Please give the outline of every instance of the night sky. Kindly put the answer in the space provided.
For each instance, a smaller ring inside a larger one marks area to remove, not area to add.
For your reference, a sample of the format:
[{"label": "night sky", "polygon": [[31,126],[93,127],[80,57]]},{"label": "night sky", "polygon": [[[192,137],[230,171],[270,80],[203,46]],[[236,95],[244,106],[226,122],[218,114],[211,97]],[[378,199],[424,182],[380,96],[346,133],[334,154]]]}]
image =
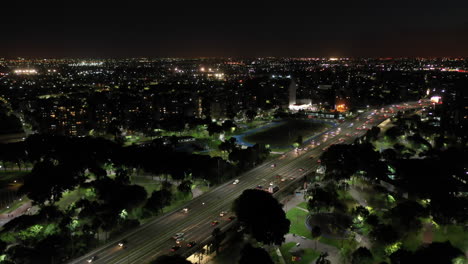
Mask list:
[{"label": "night sky", "polygon": [[350,57],[361,56],[386,57],[417,56],[468,56],[468,0],[425,1],[413,0],[361,1],[357,0],[351,1],[316,0],[302,1],[285,0],[280,2],[272,1],[238,1],[234,0],[200,1],[155,0],[151,1],[128,0],[121,4],[117,1],[64,1],[54,4],[46,4],[41,1],[29,2],[8,0],[1,3],[0,8],[1,20],[0,57],[96,57],[101,58],[118,57],[202,57],[221,56],[225,57],[278,56],[344,56]]}]

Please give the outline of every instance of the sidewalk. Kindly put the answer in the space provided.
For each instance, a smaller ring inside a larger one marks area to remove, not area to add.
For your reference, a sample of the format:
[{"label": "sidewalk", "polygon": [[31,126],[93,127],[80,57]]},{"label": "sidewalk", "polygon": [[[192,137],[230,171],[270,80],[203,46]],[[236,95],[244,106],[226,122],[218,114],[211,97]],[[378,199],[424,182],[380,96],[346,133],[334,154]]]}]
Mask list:
[{"label": "sidewalk", "polygon": [[286,198],[280,201],[283,205],[283,210],[286,212],[293,208],[294,208],[299,204],[306,201],[305,200],[303,196],[304,195],[298,195],[300,196],[295,195],[293,196],[289,196]]},{"label": "sidewalk", "polygon": [[15,218],[24,214],[28,212],[28,210],[32,212],[32,209],[28,209],[32,207],[31,201],[25,203],[13,211],[9,213],[6,213],[0,214],[0,226],[2,226],[10,221]]}]

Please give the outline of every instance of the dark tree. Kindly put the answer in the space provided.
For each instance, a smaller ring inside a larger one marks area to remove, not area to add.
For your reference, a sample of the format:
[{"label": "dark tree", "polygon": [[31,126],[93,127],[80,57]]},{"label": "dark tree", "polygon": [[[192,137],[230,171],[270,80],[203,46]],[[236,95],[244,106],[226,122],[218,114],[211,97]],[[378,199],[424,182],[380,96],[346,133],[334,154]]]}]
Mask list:
[{"label": "dark tree", "polygon": [[20,192],[26,193],[30,199],[32,199],[35,203],[42,204],[47,201],[54,203],[62,197],[62,193],[67,190],[72,190],[80,183],[84,182],[85,178],[83,175],[82,171],[78,171],[65,165],[55,165],[51,162],[45,161],[36,164],[31,173],[26,176],[24,180],[24,185],[21,187]]},{"label": "dark tree", "polygon": [[359,247],[359,248],[355,250],[352,254],[351,259],[352,257],[352,264],[371,264],[373,261],[373,256],[369,249],[368,249],[364,247]]},{"label": "dark tree", "polygon": [[302,135],[299,135],[295,141],[295,143],[296,143],[300,145],[302,145],[303,141],[303,139]]},{"label": "dark tree", "polygon": [[15,263],[30,264],[35,264],[37,263],[42,264],[46,264],[47,262],[43,261],[39,253],[35,249],[21,245],[17,245],[10,247],[6,252],[9,259]]},{"label": "dark tree", "polygon": [[222,126],[223,131],[228,132],[230,132],[232,128],[236,128],[237,127],[235,123],[231,120],[226,120],[222,123],[221,127]]},{"label": "dark tree", "polygon": [[177,187],[177,189],[181,192],[185,194],[190,194],[192,189],[192,182],[189,180],[183,180]]},{"label": "dark tree", "polygon": [[401,249],[393,253],[390,257],[392,264],[402,264],[425,263],[450,264],[452,264],[453,259],[464,255],[462,251],[457,248],[453,247],[450,242],[435,242],[428,245],[424,245],[419,248],[415,253]]},{"label": "dark tree", "polygon": [[315,250],[317,247],[317,243],[319,238],[322,234],[321,228],[318,226],[313,226],[311,232],[312,237],[316,240],[315,246]]},{"label": "dark tree", "polygon": [[395,229],[392,226],[388,225],[380,224],[374,228],[370,233],[370,236],[377,240],[379,243],[387,245],[395,242],[398,240],[399,236]]},{"label": "dark tree", "polygon": [[150,263],[153,264],[191,264],[193,263],[187,260],[183,257],[179,255],[162,255],[155,260]]},{"label": "dark tree", "polygon": [[165,206],[169,205],[172,198],[172,193],[166,189],[162,189],[157,191],[153,191],[153,192],[150,198],[148,198],[145,208],[151,211],[152,212],[157,212],[162,211],[162,210]]},{"label": "dark tree", "polygon": [[460,250],[452,246],[451,242],[445,241],[447,242],[434,242],[427,246],[423,246],[418,249],[415,253],[416,260],[421,263],[430,263],[447,264],[451,264],[453,259],[460,256],[462,256],[465,254]]},{"label": "dark tree", "polygon": [[265,244],[272,244],[281,245],[284,241],[284,235],[289,232],[290,222],[286,217],[285,213],[282,208],[281,204],[267,192],[259,190],[246,190],[233,202],[233,210],[241,224],[246,227],[247,232],[251,233],[256,240]]},{"label": "dark tree", "polygon": [[330,187],[330,188],[315,187],[315,188],[310,189],[306,192],[312,197],[308,201],[308,207],[309,211],[313,212],[317,212],[321,209],[325,209],[332,208],[338,206],[338,199],[337,201],[338,194],[337,194],[335,189]]},{"label": "dark tree", "polygon": [[8,244],[2,240],[0,240],[0,253],[4,254],[3,253],[5,250]]},{"label": "dark tree", "polygon": [[271,258],[267,251],[262,248],[256,248],[251,245],[252,244],[248,244],[246,245],[245,245],[241,252],[241,257],[239,261],[239,264],[260,264],[258,263],[267,264],[272,264],[274,263]]},{"label": "dark tree", "polygon": [[329,254],[326,252],[322,252],[319,257],[316,261],[315,264],[331,264],[331,261],[327,259],[325,258],[327,258]]},{"label": "dark tree", "polygon": [[251,121],[257,116],[257,112],[254,110],[250,109],[246,111],[245,114],[245,115],[249,121]]},{"label": "dark tree", "polygon": [[210,136],[223,132],[223,130],[222,126],[221,126],[214,122],[213,122],[208,125],[207,130],[208,131]]},{"label": "dark tree", "polygon": [[428,211],[422,205],[417,202],[413,201],[405,201],[392,208],[386,215],[387,218],[391,219],[392,225],[396,226],[403,231],[418,230],[423,226],[421,222],[420,217],[428,217]]}]

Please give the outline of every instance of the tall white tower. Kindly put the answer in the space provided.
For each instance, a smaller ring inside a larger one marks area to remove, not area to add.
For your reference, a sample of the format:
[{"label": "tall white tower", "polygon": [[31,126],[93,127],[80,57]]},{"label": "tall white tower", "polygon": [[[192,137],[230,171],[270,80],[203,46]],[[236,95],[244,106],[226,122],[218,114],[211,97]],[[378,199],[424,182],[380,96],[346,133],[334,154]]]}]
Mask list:
[{"label": "tall white tower", "polygon": [[296,96],[297,86],[296,82],[292,79],[291,78],[291,82],[289,86],[289,106],[297,104],[296,103]]}]

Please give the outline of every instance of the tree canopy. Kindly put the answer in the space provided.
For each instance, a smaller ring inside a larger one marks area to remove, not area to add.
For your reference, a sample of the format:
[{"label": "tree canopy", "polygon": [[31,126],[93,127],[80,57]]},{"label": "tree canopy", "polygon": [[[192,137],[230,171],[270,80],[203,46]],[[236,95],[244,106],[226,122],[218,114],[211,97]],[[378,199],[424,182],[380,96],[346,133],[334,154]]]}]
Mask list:
[{"label": "tree canopy", "polygon": [[281,205],[271,194],[261,190],[254,190],[250,189],[245,191],[233,202],[233,210],[241,224],[246,227],[246,229],[256,240],[265,244],[272,244],[281,245],[284,241],[284,235],[289,232],[290,222],[286,217]]}]

